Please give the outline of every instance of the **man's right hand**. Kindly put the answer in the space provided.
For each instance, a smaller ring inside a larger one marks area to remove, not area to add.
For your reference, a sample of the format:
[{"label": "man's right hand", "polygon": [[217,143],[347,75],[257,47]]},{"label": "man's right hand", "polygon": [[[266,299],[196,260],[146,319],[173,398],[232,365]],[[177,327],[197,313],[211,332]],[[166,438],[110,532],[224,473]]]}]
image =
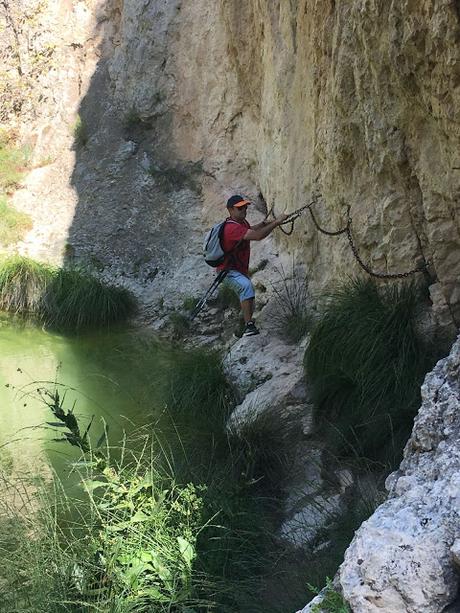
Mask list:
[{"label": "man's right hand", "polygon": [[276,218],[277,225],[280,225],[286,221],[286,219],[290,216],[287,214],[282,214]]}]

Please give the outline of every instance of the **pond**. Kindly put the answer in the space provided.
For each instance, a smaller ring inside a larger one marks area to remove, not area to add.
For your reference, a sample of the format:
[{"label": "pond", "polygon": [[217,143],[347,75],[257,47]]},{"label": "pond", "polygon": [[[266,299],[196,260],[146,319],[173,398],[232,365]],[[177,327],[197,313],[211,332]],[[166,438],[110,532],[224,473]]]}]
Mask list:
[{"label": "pond", "polygon": [[141,359],[133,362],[133,355],[128,351],[136,341],[135,335],[125,330],[121,330],[75,337],[67,337],[3,317],[0,321],[0,439],[1,457],[6,458],[16,471],[29,470],[46,453],[59,477],[67,477],[70,460],[78,454],[70,446],[55,441],[59,436],[59,430],[46,428],[46,422],[55,422],[50,410],[39,397],[36,389],[43,387],[52,390],[56,382],[61,394],[65,394],[65,409],[73,408],[82,429],[95,417],[91,428],[97,439],[107,423],[111,444],[118,444],[125,433],[151,422],[155,414],[149,382],[152,365],[152,351],[144,364]]},{"label": "pond", "polygon": [[[75,501],[83,496],[79,475],[72,468],[72,461],[80,457],[79,449],[54,439],[63,437],[64,429],[46,425],[57,420],[36,391],[41,388],[56,389],[65,396],[64,409],[73,409],[82,430],[93,420],[91,443],[98,440],[107,423],[110,446],[116,446],[127,435],[130,449],[133,435],[144,425],[166,449],[173,478],[158,498],[158,505],[176,490],[178,497],[163,516],[174,517],[186,504],[197,505],[195,490],[183,486],[195,482],[201,501],[195,512],[203,523],[195,536],[197,581],[180,578],[186,598],[211,599],[219,611],[287,612],[297,610],[307,599],[306,575],[303,558],[275,539],[279,512],[272,485],[265,489],[264,461],[254,460],[256,452],[266,459],[266,444],[250,443],[249,439],[230,438],[225,429],[225,417],[233,402],[233,396],[223,374],[219,355],[196,350],[187,350],[161,343],[145,331],[115,330],[76,337],[59,335],[10,318],[1,318],[0,326],[0,466],[13,476],[54,470],[70,499]],[[0,534],[1,566],[9,572],[0,573],[0,583],[15,585],[25,559],[33,559],[36,554],[32,540],[30,553],[21,535],[11,547],[15,557],[7,558],[9,529]],[[58,584],[54,578],[50,585],[37,582],[44,595],[35,597],[31,606],[34,612],[70,610],[48,608],[48,598],[64,598],[66,584],[57,595],[54,590]],[[168,581],[148,561],[141,574],[150,590],[162,588],[161,598],[168,594]],[[27,585],[21,585],[21,590],[12,590],[10,608],[24,602],[28,593]],[[132,531],[127,531],[118,542],[137,548],[137,523]],[[145,598],[137,578],[134,586],[130,584],[130,598]],[[90,560],[86,568],[83,556],[77,564],[92,576],[94,562]],[[107,547],[113,540],[100,540],[96,530],[97,551]],[[174,533],[169,552],[185,540]],[[35,563],[38,578],[51,563],[46,559],[43,567]],[[126,553],[112,558],[124,569]],[[139,511],[136,521],[147,518]],[[158,522],[163,511],[151,518]],[[170,573],[177,567],[174,557]],[[196,606],[195,611],[211,610]],[[130,549],[131,560],[138,560]],[[152,556],[150,548],[143,556]],[[158,534],[156,527],[149,538]],[[119,530],[110,524],[108,530]],[[18,554],[18,546],[26,550]],[[141,487],[133,480],[131,486]]]}]

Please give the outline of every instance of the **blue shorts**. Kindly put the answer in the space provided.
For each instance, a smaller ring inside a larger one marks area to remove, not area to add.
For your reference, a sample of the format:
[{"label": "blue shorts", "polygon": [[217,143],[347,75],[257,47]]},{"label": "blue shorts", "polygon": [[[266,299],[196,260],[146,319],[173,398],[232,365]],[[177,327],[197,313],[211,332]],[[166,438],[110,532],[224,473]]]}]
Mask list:
[{"label": "blue shorts", "polygon": [[234,290],[238,294],[240,301],[251,299],[255,297],[254,289],[251,281],[248,277],[241,273],[235,270],[229,270],[225,278],[224,282]]}]

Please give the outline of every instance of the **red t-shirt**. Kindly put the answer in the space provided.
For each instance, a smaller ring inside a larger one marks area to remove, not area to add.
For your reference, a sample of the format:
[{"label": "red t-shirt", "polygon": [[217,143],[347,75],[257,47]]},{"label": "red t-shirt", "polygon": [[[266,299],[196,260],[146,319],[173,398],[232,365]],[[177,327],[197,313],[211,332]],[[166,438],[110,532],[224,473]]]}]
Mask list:
[{"label": "red t-shirt", "polygon": [[235,249],[237,244],[243,237],[251,226],[245,219],[241,223],[227,218],[221,238],[221,243],[223,250],[227,253],[231,251],[225,258],[224,263],[219,266],[217,270],[228,269],[236,270],[248,276],[250,253],[250,241],[246,240],[242,241],[239,246]]}]

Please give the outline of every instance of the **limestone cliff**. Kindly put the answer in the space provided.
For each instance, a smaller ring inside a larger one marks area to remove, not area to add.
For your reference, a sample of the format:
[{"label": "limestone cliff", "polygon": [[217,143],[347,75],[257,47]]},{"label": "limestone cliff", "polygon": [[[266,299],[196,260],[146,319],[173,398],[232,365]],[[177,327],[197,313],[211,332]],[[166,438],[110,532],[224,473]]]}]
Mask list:
[{"label": "limestone cliff", "polygon": [[[16,207],[31,211],[37,223],[21,248],[35,257],[59,259],[65,245],[67,254],[93,259],[108,276],[124,276],[126,283],[155,296],[178,285],[179,279],[205,273],[199,260],[201,221],[221,218],[223,199],[236,188],[254,196],[260,190],[277,212],[293,210],[316,194],[322,194],[315,210],[322,225],[332,230],[344,225],[347,203],[351,208],[353,234],[363,259],[379,272],[404,272],[425,258],[433,262],[429,270],[432,296],[440,321],[459,323],[460,288],[457,281],[460,268],[458,201],[460,184],[459,155],[460,11],[457,1],[323,0],[241,0],[206,2],[202,0],[88,0],[82,1],[35,0],[2,2],[2,121],[36,145],[34,162],[47,165],[35,169],[15,198]],[[361,273],[344,236],[334,239],[319,235],[307,216],[289,240],[280,235],[283,251],[293,253],[309,267],[312,291],[349,273]],[[88,140],[72,152],[73,126],[79,112]],[[194,284],[186,281],[183,290],[190,292]]]},{"label": "limestone cliff", "polygon": [[[35,225],[16,249],[40,260],[87,262],[100,276],[120,282],[137,293],[149,317],[156,318],[167,307],[207,287],[212,277],[201,258],[201,239],[207,226],[223,217],[225,198],[240,191],[255,199],[260,191],[276,212],[291,211],[319,195],[314,211],[320,224],[329,231],[344,227],[349,205],[353,237],[362,258],[377,272],[404,272],[430,260],[426,275],[437,320],[453,334],[460,323],[460,222],[460,3],[456,0],[212,0],[3,0],[0,4],[0,54],[1,126],[34,147],[30,171],[12,198],[13,205],[31,215]],[[313,298],[330,283],[362,272],[344,235],[335,238],[321,235],[306,214],[288,239],[279,231],[254,254],[268,259],[270,270],[259,271],[257,279],[269,278],[280,254],[306,269]],[[258,364],[253,368],[259,389],[248,388],[252,395],[239,407],[242,415],[255,397],[275,402],[296,416],[307,400],[301,387],[301,348],[282,347],[274,341],[267,350],[259,339]],[[390,588],[394,577],[390,573],[376,593],[355,595],[350,586],[366,574],[368,565],[340,573],[343,588],[357,610],[368,596],[377,604],[380,597],[409,598]],[[267,383],[273,361],[291,364],[280,370],[286,380],[275,395]],[[440,578],[433,588],[444,590],[440,607],[451,599],[455,578],[446,586]],[[451,573],[445,547],[439,557],[443,578]],[[233,349],[235,359],[246,365],[248,357],[237,344]],[[412,491],[405,476],[398,485]]]},{"label": "limestone cliff", "polygon": [[[458,600],[452,605],[457,596],[460,535],[459,524],[459,497],[460,459],[458,446],[460,423],[459,419],[460,389],[459,385],[460,343],[459,338],[448,357],[440,361],[432,372],[428,375],[422,388],[423,401],[410,439],[405,448],[403,461],[398,471],[389,476],[387,480],[389,499],[361,526],[347,551],[338,575],[338,585],[355,613],[376,613],[381,610],[387,613],[435,613],[448,610],[454,612],[459,610]],[[302,612],[312,611],[308,605]]]}]

